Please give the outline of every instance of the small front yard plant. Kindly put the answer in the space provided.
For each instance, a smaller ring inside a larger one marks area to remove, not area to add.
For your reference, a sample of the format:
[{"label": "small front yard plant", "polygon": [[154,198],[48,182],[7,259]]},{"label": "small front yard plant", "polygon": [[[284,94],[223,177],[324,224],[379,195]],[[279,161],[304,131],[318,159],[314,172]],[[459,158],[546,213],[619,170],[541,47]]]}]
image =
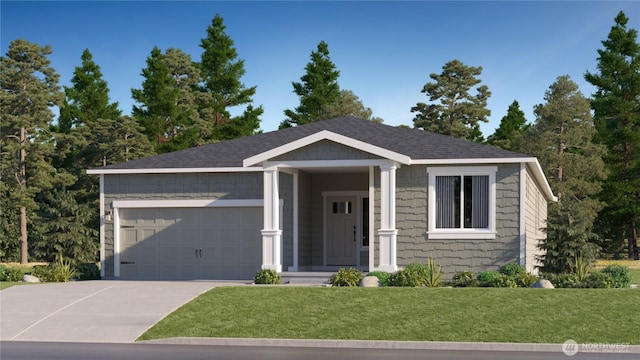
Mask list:
[{"label": "small front yard plant", "polygon": [[279,274],[275,270],[269,269],[264,269],[258,271],[254,277],[254,284],[281,284],[281,278]]},{"label": "small front yard plant", "polygon": [[363,277],[363,274],[360,270],[352,268],[341,268],[338,272],[332,275],[329,282],[332,286],[341,287],[354,287],[359,285]]}]

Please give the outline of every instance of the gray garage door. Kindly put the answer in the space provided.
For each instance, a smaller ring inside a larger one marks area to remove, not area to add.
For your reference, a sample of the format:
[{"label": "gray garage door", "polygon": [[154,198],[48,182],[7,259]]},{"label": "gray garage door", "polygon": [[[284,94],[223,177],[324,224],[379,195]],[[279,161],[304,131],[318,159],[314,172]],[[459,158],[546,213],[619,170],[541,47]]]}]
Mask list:
[{"label": "gray garage door", "polygon": [[222,207],[218,208],[175,208],[153,209],[120,209],[120,278],[136,280],[222,279],[252,279],[261,264],[262,241],[260,232],[263,224],[263,212],[261,207]]}]

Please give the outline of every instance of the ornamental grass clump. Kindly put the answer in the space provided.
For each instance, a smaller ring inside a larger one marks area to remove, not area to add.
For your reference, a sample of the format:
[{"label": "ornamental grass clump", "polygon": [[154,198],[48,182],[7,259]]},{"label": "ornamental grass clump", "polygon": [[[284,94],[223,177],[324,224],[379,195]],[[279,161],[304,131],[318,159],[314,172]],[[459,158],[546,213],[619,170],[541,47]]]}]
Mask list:
[{"label": "ornamental grass clump", "polygon": [[332,275],[329,282],[332,286],[341,287],[354,287],[359,285],[363,277],[363,273],[359,270],[352,268],[341,268],[338,272]]}]

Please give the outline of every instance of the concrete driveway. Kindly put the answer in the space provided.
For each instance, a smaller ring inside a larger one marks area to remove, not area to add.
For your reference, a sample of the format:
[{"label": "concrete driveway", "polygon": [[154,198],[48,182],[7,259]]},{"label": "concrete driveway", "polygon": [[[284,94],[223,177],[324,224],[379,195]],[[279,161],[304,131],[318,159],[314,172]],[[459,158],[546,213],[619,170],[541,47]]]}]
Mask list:
[{"label": "concrete driveway", "polygon": [[211,281],[160,282],[156,281],[118,281],[101,280],[64,283],[53,283],[15,286],[0,291],[0,341],[33,341],[106,342],[132,342],[154,324],[185,303],[215,286],[230,284]]}]

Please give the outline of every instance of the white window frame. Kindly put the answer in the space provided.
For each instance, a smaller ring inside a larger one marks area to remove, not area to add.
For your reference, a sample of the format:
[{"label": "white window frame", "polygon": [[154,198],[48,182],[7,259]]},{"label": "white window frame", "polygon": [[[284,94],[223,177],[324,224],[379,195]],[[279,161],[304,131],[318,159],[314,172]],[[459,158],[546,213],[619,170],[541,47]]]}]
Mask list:
[{"label": "white window frame", "polygon": [[[429,180],[428,189],[428,227],[427,234],[429,239],[494,239],[496,236],[496,180],[497,166],[471,166],[467,167],[428,167],[427,170]],[[485,229],[456,228],[438,229],[435,227],[436,221],[436,176],[489,176],[489,226]]]}]

